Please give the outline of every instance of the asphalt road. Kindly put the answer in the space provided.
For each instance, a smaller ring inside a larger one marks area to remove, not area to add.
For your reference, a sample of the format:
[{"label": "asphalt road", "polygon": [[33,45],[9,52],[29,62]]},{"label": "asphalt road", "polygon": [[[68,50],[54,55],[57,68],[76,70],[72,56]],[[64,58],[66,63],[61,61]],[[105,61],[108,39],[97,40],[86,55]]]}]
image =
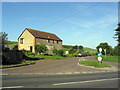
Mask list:
[{"label": "asphalt road", "polygon": [[68,74],[61,75],[63,74],[59,75],[42,75],[34,74],[28,75],[30,74],[26,75],[3,75],[2,78],[3,81],[2,84],[3,85],[2,88],[118,88],[118,72],[116,71],[112,72],[108,72],[98,73],[80,74],[70,74],[66,75]]},{"label": "asphalt road", "polygon": [[85,57],[76,57],[68,58],[57,60],[49,60],[41,61],[35,64],[21,67],[17,67],[5,69],[2,70],[2,74],[24,74],[28,73],[27,74],[31,73],[35,74],[36,73],[44,73],[42,74],[49,73],[65,73],[72,72],[70,73],[79,72],[88,72],[103,71],[111,71],[119,69],[116,67],[118,67],[118,63],[110,62],[105,62],[108,63],[113,66],[115,67],[105,68],[93,68],[81,65],[79,65],[77,64],[81,61],[79,60],[85,60],[83,59],[90,60],[95,60],[94,57],[89,56]]}]

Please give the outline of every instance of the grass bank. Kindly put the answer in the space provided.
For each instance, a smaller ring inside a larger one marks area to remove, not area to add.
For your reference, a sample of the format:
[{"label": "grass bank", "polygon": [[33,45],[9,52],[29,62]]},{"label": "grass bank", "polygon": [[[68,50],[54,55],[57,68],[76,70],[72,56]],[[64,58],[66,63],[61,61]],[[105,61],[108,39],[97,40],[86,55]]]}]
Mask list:
[{"label": "grass bank", "polygon": [[[105,59],[105,55],[103,55],[102,58],[103,61],[116,62],[120,62],[119,57],[120,59],[120,56],[113,56],[107,55]],[[98,56],[95,56],[96,60]]]},{"label": "grass bank", "polygon": [[101,63],[97,61],[92,61],[84,60],[86,61],[82,61],[79,63],[87,66],[91,66],[101,68],[110,67],[110,65],[105,63]]}]

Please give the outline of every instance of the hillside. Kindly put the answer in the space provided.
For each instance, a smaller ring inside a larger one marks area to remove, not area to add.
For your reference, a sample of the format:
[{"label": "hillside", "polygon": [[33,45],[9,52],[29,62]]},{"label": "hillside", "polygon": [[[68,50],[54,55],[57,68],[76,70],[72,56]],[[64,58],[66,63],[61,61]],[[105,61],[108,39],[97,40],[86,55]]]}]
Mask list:
[{"label": "hillside", "polygon": [[87,47],[85,47],[83,48],[85,52],[96,53],[97,53],[97,50],[96,49],[92,49]]},{"label": "hillside", "polygon": [[[98,53],[97,52],[97,50],[96,49],[92,49],[87,47],[83,47],[84,52],[88,52],[92,54]],[[74,46],[71,45],[63,45],[63,50],[69,50]]]}]

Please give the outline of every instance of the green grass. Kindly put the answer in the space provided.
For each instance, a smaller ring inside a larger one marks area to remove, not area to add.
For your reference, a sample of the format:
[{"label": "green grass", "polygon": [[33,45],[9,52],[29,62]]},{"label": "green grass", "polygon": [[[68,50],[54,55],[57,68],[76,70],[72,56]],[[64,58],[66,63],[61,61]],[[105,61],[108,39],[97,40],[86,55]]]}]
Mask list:
[{"label": "green grass", "polygon": [[[120,59],[119,61],[120,56],[113,56],[107,55],[105,59],[105,56],[103,54],[102,59],[103,61],[116,62],[120,62]],[[98,56],[95,56],[96,60]]]},{"label": "green grass", "polygon": [[91,52],[89,53],[93,54],[97,53],[97,50],[85,47],[83,48],[85,52]]},{"label": "green grass", "polygon": [[41,55],[37,55],[34,57],[41,58],[45,58],[42,60],[55,60],[60,59],[64,59],[66,57],[58,56],[51,56]]},{"label": "green grass", "polygon": [[92,61],[84,60],[86,61],[81,61],[80,64],[83,64],[87,66],[91,66],[101,68],[110,67],[110,65],[105,63],[101,63],[96,61]]}]

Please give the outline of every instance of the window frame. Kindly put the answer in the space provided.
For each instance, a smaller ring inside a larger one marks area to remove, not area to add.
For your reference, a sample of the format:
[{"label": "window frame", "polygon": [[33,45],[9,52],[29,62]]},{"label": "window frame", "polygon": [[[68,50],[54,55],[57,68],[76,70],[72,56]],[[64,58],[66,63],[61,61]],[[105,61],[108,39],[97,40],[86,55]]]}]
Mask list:
[{"label": "window frame", "polygon": [[24,42],[24,38],[20,38],[20,44],[23,44]]}]

